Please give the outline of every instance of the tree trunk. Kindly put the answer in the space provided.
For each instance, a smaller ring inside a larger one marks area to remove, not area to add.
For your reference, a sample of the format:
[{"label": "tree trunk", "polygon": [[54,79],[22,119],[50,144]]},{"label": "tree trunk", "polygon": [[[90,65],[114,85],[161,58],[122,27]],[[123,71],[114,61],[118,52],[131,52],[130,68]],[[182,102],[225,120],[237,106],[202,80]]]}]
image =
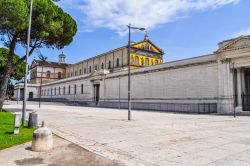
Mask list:
[{"label": "tree trunk", "polygon": [[2,112],[3,105],[6,93],[8,83],[10,79],[12,71],[13,71],[13,64],[14,52],[16,45],[17,40],[16,36],[13,36],[12,41],[11,39],[9,50],[9,54],[7,60],[8,60],[5,68],[3,73],[2,80],[0,80],[0,112]]},{"label": "tree trunk", "polygon": [[9,62],[6,67],[1,81],[0,82],[0,112],[2,112],[3,105],[7,89],[8,82],[9,82],[12,70],[12,66]]}]

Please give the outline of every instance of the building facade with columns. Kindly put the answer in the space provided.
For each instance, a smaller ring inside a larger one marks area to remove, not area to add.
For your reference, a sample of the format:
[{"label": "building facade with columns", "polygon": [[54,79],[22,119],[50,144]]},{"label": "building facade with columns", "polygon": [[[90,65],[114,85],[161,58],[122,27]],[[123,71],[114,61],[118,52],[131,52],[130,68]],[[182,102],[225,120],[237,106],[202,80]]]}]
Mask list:
[{"label": "building facade with columns", "polygon": [[[194,112],[205,113],[229,113],[235,111],[250,111],[250,36],[241,36],[236,38],[220,42],[218,50],[211,54],[170,62],[162,63],[162,58],[163,52],[151,42],[146,43],[151,45],[146,47],[144,42],[135,43],[135,51],[131,53],[131,59],[137,56],[135,53],[150,56],[143,59],[145,60],[140,62],[140,56],[137,60],[131,61],[131,65],[133,69],[131,72],[131,87],[132,109],[144,109],[162,111]],[[71,65],[67,66],[66,71],[66,78],[47,83],[42,85],[41,96],[45,101],[69,101],[84,105],[105,107],[122,108],[128,108],[127,99],[128,95],[127,90],[128,81],[127,72],[127,65],[122,65],[127,63],[127,59],[119,60],[119,67],[116,63],[117,58],[127,53],[126,47],[116,49],[102,55]],[[156,58],[152,61],[150,57]],[[148,64],[146,58],[149,58]],[[39,91],[33,93],[39,94]],[[141,53],[146,48],[145,52]],[[103,56],[106,55],[106,60]],[[151,51],[149,55],[148,51]]]}]

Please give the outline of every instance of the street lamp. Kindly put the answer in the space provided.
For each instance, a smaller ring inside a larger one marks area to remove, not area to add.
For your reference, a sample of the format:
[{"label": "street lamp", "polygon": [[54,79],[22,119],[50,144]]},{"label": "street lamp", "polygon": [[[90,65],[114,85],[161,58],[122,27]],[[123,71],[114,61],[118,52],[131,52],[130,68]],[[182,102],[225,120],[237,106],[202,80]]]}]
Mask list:
[{"label": "street lamp", "polygon": [[[26,112],[26,101],[27,85],[28,69],[28,64],[29,50],[30,38],[31,28],[32,16],[33,0],[30,0],[30,11],[29,16],[28,33],[27,40],[26,55],[25,60],[26,64],[25,68],[24,85],[23,101],[22,114],[22,125],[25,125],[26,116],[25,118]],[[51,0],[55,2],[61,1],[59,0]]]},{"label": "street lamp", "polygon": [[130,56],[131,52],[131,29],[139,30],[141,31],[145,31],[146,29],[144,28],[132,27],[130,24],[128,25],[127,26],[129,30],[129,34],[128,47],[128,120],[131,120],[131,68],[130,70],[131,65],[130,61],[131,57],[130,58],[131,54]]}]

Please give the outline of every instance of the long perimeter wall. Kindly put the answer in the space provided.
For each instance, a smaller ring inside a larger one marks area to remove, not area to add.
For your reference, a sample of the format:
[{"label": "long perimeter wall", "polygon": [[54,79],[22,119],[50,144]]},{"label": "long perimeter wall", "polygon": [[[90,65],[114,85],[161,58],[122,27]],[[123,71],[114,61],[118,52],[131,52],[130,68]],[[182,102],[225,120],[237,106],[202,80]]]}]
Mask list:
[{"label": "long perimeter wall", "polygon": [[[202,113],[217,112],[218,92],[218,65],[216,55],[208,55],[179,61],[166,63],[159,65],[133,70],[132,69],[131,85],[132,109],[143,109],[163,111],[199,112]],[[94,85],[96,84],[100,85],[100,96],[98,106],[106,107],[127,108],[127,88],[128,82],[127,71],[123,71],[116,73],[87,75],[87,76],[71,78],[50,83],[43,85],[43,98],[58,99],[64,99],[94,106],[96,104],[95,99],[95,94]],[[60,88],[60,95],[59,92],[59,86]]]}]

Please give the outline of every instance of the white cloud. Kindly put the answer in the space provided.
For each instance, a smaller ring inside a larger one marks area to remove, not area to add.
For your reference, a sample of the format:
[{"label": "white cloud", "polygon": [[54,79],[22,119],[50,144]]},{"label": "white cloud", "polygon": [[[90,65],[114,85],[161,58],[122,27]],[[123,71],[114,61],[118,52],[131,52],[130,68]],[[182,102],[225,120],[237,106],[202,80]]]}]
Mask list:
[{"label": "white cloud", "polygon": [[250,27],[249,29],[245,29],[238,32],[233,36],[236,37],[243,35],[250,35]]},{"label": "white cloud", "polygon": [[130,23],[136,26],[149,28],[151,29],[163,24],[171,22],[179,18],[186,16],[188,12],[200,10],[213,9],[226,5],[238,3],[241,0],[136,0],[73,0],[64,0],[62,3],[64,6],[73,8],[79,10],[83,14],[81,22],[82,21],[86,29],[101,28],[107,28],[115,31],[121,35],[126,32],[126,26]]}]

